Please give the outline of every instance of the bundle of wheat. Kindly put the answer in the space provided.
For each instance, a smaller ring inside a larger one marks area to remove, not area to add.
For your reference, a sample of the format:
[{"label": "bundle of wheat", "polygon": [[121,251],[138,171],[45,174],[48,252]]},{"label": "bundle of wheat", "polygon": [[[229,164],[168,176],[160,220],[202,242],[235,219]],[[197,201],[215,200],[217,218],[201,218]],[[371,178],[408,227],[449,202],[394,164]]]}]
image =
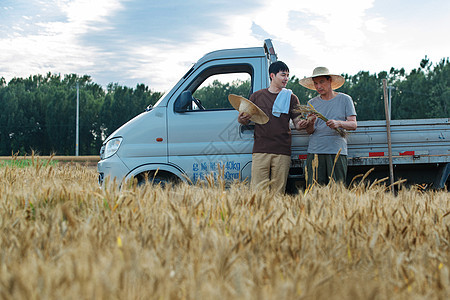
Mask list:
[{"label": "bundle of wheat", "polygon": [[[328,118],[327,118],[319,112],[309,103],[307,104],[309,105],[297,105],[294,109],[294,111],[299,112],[300,112],[305,119],[309,115],[315,115],[319,118],[326,122],[328,121]],[[341,128],[337,128],[335,129],[339,134],[340,136],[345,137],[349,134],[348,133],[345,129]]]}]

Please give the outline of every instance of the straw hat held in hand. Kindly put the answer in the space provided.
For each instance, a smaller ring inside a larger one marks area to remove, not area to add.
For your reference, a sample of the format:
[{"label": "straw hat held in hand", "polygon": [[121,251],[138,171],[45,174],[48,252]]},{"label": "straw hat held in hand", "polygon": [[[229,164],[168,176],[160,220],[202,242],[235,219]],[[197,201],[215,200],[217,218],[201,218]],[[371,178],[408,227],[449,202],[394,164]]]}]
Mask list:
[{"label": "straw hat held in hand", "polygon": [[252,102],[245,98],[241,96],[230,94],[228,97],[229,101],[235,109],[239,111],[239,115],[238,120],[240,124],[246,124],[250,121],[252,121],[259,124],[263,124],[267,123],[269,119],[267,115],[257,106]]}]

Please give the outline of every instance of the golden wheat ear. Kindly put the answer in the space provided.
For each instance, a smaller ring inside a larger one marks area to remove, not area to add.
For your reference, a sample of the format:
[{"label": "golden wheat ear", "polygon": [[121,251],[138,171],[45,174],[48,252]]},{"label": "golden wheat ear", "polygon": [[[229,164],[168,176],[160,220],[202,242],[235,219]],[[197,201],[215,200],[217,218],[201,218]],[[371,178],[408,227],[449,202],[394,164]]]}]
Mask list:
[{"label": "golden wheat ear", "polygon": [[331,174],[330,177],[330,181],[333,177],[334,171],[335,170],[335,166],[340,155],[342,148],[340,148],[334,159],[334,161]]}]

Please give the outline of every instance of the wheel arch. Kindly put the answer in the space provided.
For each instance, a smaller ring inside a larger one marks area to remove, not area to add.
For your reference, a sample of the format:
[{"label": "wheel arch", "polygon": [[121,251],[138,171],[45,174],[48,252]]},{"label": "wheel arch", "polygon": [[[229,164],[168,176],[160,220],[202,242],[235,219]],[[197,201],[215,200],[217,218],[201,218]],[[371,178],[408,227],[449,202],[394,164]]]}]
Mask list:
[{"label": "wheel arch", "polygon": [[173,177],[181,181],[187,182],[186,174],[182,169],[174,165],[157,163],[150,163],[148,164],[141,165],[133,169],[128,173],[124,179],[125,181],[130,180],[133,178],[141,178],[147,174],[157,174],[167,177]]}]

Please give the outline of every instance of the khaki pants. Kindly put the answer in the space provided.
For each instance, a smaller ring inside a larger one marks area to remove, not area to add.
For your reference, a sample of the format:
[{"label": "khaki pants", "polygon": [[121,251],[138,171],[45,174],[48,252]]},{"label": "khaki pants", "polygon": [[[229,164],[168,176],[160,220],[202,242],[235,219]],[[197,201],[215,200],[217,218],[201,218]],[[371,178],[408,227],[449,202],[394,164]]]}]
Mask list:
[{"label": "khaki pants", "polygon": [[252,158],[251,185],[253,189],[256,189],[259,184],[265,181],[271,181],[270,188],[275,191],[279,193],[285,193],[285,191],[290,165],[291,161],[291,157],[287,155],[274,154],[264,153],[253,153]]}]

